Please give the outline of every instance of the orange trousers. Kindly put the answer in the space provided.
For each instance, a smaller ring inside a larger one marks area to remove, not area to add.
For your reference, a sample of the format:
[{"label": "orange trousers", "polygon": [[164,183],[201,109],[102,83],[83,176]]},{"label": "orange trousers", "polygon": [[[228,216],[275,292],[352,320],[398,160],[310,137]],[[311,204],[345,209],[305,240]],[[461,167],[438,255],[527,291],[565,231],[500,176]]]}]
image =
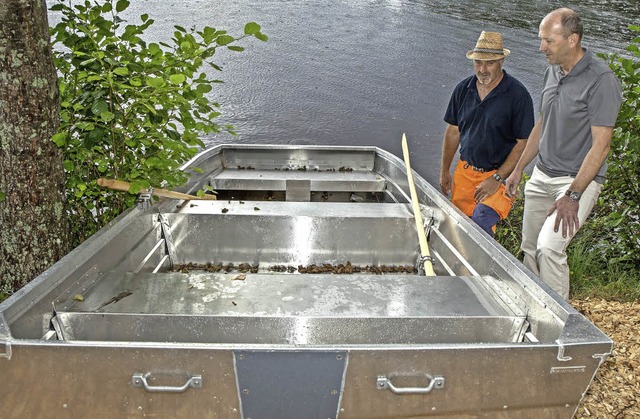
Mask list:
[{"label": "orange trousers", "polygon": [[[476,206],[474,196],[475,188],[486,179],[492,176],[497,170],[482,172],[474,171],[470,164],[465,168],[466,162],[460,160],[457,165],[454,173],[452,193],[452,203],[468,216],[471,217]],[[506,218],[512,207],[513,201],[506,194],[506,187],[501,183],[497,192],[484,200],[481,203],[495,210],[500,217],[501,220]]]}]

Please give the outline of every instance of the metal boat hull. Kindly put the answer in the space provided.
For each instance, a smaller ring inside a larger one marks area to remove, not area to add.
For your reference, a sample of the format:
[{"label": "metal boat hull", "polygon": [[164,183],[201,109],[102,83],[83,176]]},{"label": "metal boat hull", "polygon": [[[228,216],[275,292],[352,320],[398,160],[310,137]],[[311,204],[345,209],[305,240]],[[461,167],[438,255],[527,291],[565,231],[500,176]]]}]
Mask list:
[{"label": "metal boat hull", "polygon": [[476,417],[507,418],[572,417],[597,370],[611,352],[613,342],[456,209],[430,185],[414,173],[436,276],[421,276],[413,269],[420,255],[403,161],[375,147],[325,147],[225,145],[203,152],[184,168],[199,167],[183,191],[190,194],[208,184],[221,193],[218,201],[161,200],[145,208],[132,208],[0,305],[0,390],[6,407],[3,417],[124,417],[311,418]]}]

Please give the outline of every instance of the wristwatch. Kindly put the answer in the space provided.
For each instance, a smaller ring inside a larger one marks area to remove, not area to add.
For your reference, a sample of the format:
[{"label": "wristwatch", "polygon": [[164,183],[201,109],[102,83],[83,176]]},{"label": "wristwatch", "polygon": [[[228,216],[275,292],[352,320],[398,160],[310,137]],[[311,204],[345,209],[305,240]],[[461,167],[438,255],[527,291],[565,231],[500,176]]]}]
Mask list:
[{"label": "wristwatch", "polygon": [[492,175],[492,176],[496,181],[501,182],[504,180],[502,178],[497,172]]},{"label": "wristwatch", "polygon": [[582,193],[575,191],[567,190],[565,194],[565,195],[569,197],[570,201],[574,202],[578,202],[580,200]]}]

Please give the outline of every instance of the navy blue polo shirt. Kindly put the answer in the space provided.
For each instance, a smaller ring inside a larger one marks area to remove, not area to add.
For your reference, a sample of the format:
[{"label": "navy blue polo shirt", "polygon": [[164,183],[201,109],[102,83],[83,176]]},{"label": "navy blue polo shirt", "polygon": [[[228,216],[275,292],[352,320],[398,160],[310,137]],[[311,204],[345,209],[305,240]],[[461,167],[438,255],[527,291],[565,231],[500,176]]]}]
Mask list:
[{"label": "navy blue polo shirt", "polygon": [[534,111],[532,98],[525,87],[516,79],[508,74],[503,69],[503,79],[481,102],[476,84],[478,78],[474,75],[460,82],[453,91],[444,119],[449,124],[457,126],[460,132],[460,158],[473,166],[489,170],[497,169],[501,166],[515,145],[518,139],[527,139],[534,125]]}]

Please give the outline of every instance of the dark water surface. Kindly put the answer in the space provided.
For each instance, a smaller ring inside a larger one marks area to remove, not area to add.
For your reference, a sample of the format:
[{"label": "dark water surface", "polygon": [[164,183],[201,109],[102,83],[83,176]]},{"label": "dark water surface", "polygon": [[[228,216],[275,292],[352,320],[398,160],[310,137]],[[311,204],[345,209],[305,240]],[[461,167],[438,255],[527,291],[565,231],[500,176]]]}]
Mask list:
[{"label": "dark water surface", "polygon": [[[242,44],[248,49],[242,53],[223,51],[213,59],[224,70],[214,76],[225,81],[211,92],[211,98],[221,104],[223,115],[217,122],[234,124],[239,134],[236,139],[225,133],[204,140],[208,145],[227,142],[252,143],[376,145],[402,157],[400,142],[402,133],[406,132],[411,152],[412,167],[433,184],[437,183],[442,136],[445,125],[442,118],[452,90],[456,83],[473,72],[471,63],[465,56],[482,30],[501,31],[512,54],[506,59],[505,69],[523,82],[537,102],[546,61],[538,50],[537,30],[540,19],[549,11],[562,5],[555,1],[532,0],[524,1],[368,0],[321,1],[299,0],[176,0],[172,1],[134,0],[128,10],[131,22],[145,12],[157,22],[147,32],[150,41],[169,41],[175,25],[200,29],[206,26],[227,29],[232,34],[240,35],[245,23],[256,20],[270,39],[266,44],[251,38]],[[603,1],[586,0],[563,3],[581,13],[585,22],[585,46],[601,52],[620,52],[632,37],[627,26],[640,23],[640,1]]]}]

